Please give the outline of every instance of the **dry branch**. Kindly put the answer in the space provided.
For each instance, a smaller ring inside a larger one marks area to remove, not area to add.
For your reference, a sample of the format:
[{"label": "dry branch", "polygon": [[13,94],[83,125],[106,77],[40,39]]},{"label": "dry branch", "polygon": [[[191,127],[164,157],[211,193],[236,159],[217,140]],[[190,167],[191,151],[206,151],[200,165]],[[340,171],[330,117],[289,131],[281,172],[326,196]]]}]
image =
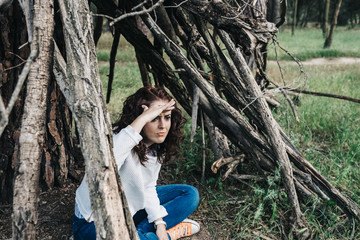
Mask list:
[{"label": "dry branch", "polygon": [[360,103],[360,99],[353,98],[345,96],[333,94],[325,93],[323,93],[311,91],[301,89],[287,88],[282,88],[286,91],[294,92],[302,94],[307,94],[311,95],[318,96],[326,97],[339,99],[353,102],[358,103]]},{"label": "dry branch", "polygon": [[112,89],[112,85],[114,76],[115,64],[116,60],[116,56],[119,44],[121,34],[118,28],[115,28],[115,31],[113,41],[111,48],[110,55],[110,68],[108,78],[108,85],[106,97],[106,103],[109,103]]},{"label": "dry branch", "polygon": [[[242,55],[225,32],[219,31],[221,37],[226,46],[229,53],[238,69],[238,70],[250,93],[250,95],[253,99],[257,99],[254,103],[255,107],[259,110],[266,132],[269,137],[269,141],[272,147],[272,149],[275,155],[275,159],[279,162],[280,170],[282,178],[282,183],[284,184],[286,192],[293,208],[293,224],[296,231],[305,227],[305,225],[303,221],[297,194],[295,189],[295,185],[293,179],[293,171],[286,151],[286,147],[281,137],[278,125],[273,117],[271,112],[264,98],[260,97],[262,94],[259,86],[256,82]],[[312,234],[308,231],[302,233],[302,238],[307,239]]]},{"label": "dry branch", "polygon": [[[112,26],[116,23],[126,18],[135,16],[145,14],[151,12],[156,9],[156,8],[161,6],[161,4],[166,0],[160,0],[153,5],[150,8],[139,11],[127,13],[128,14],[124,14],[114,19],[108,24],[111,26]],[[143,7],[143,5],[138,5],[140,6],[135,7],[135,9]]]}]

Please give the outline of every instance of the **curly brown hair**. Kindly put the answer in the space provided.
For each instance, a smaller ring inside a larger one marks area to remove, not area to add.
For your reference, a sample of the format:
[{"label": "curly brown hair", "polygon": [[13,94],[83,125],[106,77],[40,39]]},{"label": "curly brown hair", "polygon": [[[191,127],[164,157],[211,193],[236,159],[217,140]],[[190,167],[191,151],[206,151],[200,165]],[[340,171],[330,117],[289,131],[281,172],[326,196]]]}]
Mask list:
[{"label": "curly brown hair", "polygon": [[[160,144],[154,144],[150,146],[150,149],[147,148],[143,140],[133,149],[139,157],[141,164],[144,164],[147,160],[146,153],[155,150],[160,163],[166,163],[177,151],[179,143],[183,138],[183,129],[185,121],[181,111],[175,103],[175,107],[171,113],[171,126],[168,134],[164,142]],[[153,101],[160,100],[170,101],[172,98],[162,87],[143,87],[138,90],[132,95],[131,95],[125,100],[122,113],[117,121],[113,125],[114,132],[115,134],[119,132],[134,121],[143,111],[142,105],[150,106]],[[144,137],[142,131],[140,134]]]}]

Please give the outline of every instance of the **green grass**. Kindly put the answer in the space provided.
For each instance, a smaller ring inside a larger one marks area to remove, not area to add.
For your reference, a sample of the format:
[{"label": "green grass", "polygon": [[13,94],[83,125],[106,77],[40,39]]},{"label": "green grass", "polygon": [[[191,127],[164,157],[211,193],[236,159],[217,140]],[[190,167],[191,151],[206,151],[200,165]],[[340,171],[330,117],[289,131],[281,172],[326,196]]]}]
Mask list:
[{"label": "green grass", "polygon": [[[111,33],[107,32],[102,34],[101,38],[98,43],[97,48],[97,53],[99,62],[100,61],[109,61],[110,57],[110,50],[112,46],[112,37]],[[136,60],[133,47],[123,38],[125,37],[120,37],[120,39],[117,53],[116,57],[116,61],[125,62],[135,62]]]},{"label": "green grass", "polygon": [[[199,128],[193,144],[189,140],[190,126],[188,122],[185,128],[186,137],[180,148],[179,154],[173,162],[163,167],[160,178],[160,183],[188,183],[198,187],[201,195],[201,201],[194,218],[207,222],[205,228],[209,231],[213,239],[264,239],[264,236],[274,239],[280,239],[282,231],[286,230],[290,207],[283,189],[274,181],[270,179],[265,182],[253,182],[241,183],[232,179],[220,180],[226,169],[220,169],[218,174],[211,173],[210,166],[214,160],[210,149],[206,149],[206,162],[205,181],[201,182],[202,151],[201,136]],[[278,94],[282,107],[273,110],[274,116],[303,155],[335,186],[360,205],[360,170],[359,166],[360,154],[360,105],[342,100],[306,95],[300,95],[300,104],[296,108],[301,123],[296,122],[287,103]],[[308,90],[349,96],[355,98],[360,98],[360,69],[358,65],[316,65],[304,67],[308,77],[306,83],[300,76],[299,69],[296,65],[284,62],[282,66],[286,83],[292,86],[304,86]],[[326,51],[322,49],[323,40],[319,29],[298,29],[294,38],[286,28],[279,33],[280,43],[297,57],[303,60],[313,57],[332,56],[360,56],[359,31],[341,29],[336,32],[332,48]],[[343,213],[330,201],[302,202],[302,209],[312,229],[316,234],[315,239],[345,239],[351,236],[351,224]],[[111,100],[108,106],[112,121],[117,118],[125,98],[142,86],[140,75],[132,47],[122,39],[118,53]],[[101,37],[98,47],[100,66],[100,73],[106,95],[108,67],[109,52],[112,37],[108,34]],[[282,85],[280,74],[275,63],[271,61],[268,65],[268,75]],[[251,161],[247,161],[238,168],[240,172],[245,174],[257,172]],[[360,234],[357,230],[353,239],[360,239]],[[210,146],[208,139],[206,145]],[[281,59],[287,59],[284,55]]]},{"label": "green grass", "polygon": [[[308,29],[296,29],[293,37],[291,34],[291,28],[280,29],[277,35],[277,39],[281,46],[290,52],[294,56],[300,60],[304,61],[308,59],[314,58],[347,57],[360,57],[360,30],[358,29],[337,28],[335,31],[332,44],[330,48],[324,49],[323,47],[325,40],[322,35],[321,29],[314,28]],[[278,47],[273,44],[268,44],[268,56],[270,60],[276,60],[275,47],[277,52],[279,60],[292,60],[288,55]]]},{"label": "green grass", "polygon": [[[359,193],[359,184],[354,184],[360,177],[360,170],[357,168],[360,157],[360,108],[359,104],[342,100],[305,95],[300,95],[300,105],[296,109],[300,119],[300,123],[296,122],[287,103],[283,102],[283,107],[275,110],[275,116],[296,145],[324,176],[329,176],[329,181],[344,191],[360,204]],[[349,64],[336,66],[332,65],[316,66],[305,66],[305,70],[308,75],[306,89],[313,91],[329,93],[347,96],[360,99],[360,92],[356,86],[360,86],[360,70],[358,66]],[[285,72],[285,78],[293,79],[294,75],[294,66],[286,65],[282,67]]]}]

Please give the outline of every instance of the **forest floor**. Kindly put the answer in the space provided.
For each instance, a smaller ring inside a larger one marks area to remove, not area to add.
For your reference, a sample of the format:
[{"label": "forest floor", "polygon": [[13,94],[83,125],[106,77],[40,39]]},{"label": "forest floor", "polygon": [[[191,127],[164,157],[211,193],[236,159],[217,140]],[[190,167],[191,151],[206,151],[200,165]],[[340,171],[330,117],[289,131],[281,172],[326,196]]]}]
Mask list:
[{"label": "forest floor", "polygon": [[[72,224],[71,220],[74,210],[74,206],[75,192],[78,184],[69,183],[62,188],[55,188],[49,191],[43,192],[40,194],[38,223],[36,233],[37,239],[44,240],[68,240],[72,239]],[[11,223],[12,205],[0,205],[0,240],[8,240],[12,239],[12,225]],[[190,238],[184,238],[184,240],[206,240],[211,239],[210,234],[205,227],[202,227],[200,232]],[[199,221],[199,216],[195,212],[191,217],[200,222],[201,227],[206,225],[206,219]]]},{"label": "forest floor", "polygon": [[[36,237],[40,240],[72,240],[72,217],[74,213],[75,195],[77,187],[82,183],[78,180],[72,179],[68,179],[66,183],[61,187],[55,187],[50,190],[42,191],[39,196],[38,215],[38,223],[36,229]],[[0,240],[12,240],[12,204],[0,205]],[[208,240],[212,239],[209,232],[205,226],[207,225],[207,219],[205,214],[200,212],[195,211],[189,218],[190,218],[199,222],[201,227],[201,231],[191,237],[183,238],[185,240]],[[85,171],[84,167],[81,161],[75,164],[75,171],[79,174],[77,178],[81,179]],[[160,174],[159,181],[159,185],[171,184]]]},{"label": "forest floor", "polygon": [[[42,240],[55,239],[63,240],[72,238],[71,220],[74,210],[75,191],[80,182],[74,182],[70,180],[61,188],[54,188],[51,190],[42,192],[40,195],[39,206],[39,214],[36,234],[38,238]],[[12,212],[12,205],[0,205],[0,239],[6,240],[11,239],[12,233],[12,222],[11,218]],[[184,238],[184,240],[208,240],[212,239],[211,235],[207,228],[207,223],[206,214],[199,211],[197,211],[190,217],[200,222],[202,229],[199,233],[190,238]],[[347,64],[360,63],[360,58],[319,58],[301,62],[305,65],[336,64]],[[213,231],[224,231],[224,229],[216,229],[215,225]]]}]

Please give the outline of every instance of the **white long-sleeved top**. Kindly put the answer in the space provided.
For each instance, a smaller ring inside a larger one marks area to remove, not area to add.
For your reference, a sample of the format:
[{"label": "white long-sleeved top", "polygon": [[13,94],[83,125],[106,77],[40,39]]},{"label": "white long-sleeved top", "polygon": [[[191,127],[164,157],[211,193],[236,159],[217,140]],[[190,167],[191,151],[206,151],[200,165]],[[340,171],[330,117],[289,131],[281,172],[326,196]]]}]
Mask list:
[{"label": "white long-sleeved top", "polygon": [[[131,214],[134,215],[138,210],[145,209],[148,215],[148,221],[151,223],[157,219],[167,215],[167,211],[160,203],[156,190],[157,181],[161,165],[157,160],[157,156],[147,155],[148,160],[144,166],[141,164],[138,156],[132,149],[142,140],[142,136],[138,133],[129,125],[117,134],[113,136],[113,140],[114,146],[113,150],[119,173],[124,190],[129,206]],[[86,173],[81,183],[76,192],[76,203],[79,211],[84,218],[93,221],[89,192],[86,180]]]}]

